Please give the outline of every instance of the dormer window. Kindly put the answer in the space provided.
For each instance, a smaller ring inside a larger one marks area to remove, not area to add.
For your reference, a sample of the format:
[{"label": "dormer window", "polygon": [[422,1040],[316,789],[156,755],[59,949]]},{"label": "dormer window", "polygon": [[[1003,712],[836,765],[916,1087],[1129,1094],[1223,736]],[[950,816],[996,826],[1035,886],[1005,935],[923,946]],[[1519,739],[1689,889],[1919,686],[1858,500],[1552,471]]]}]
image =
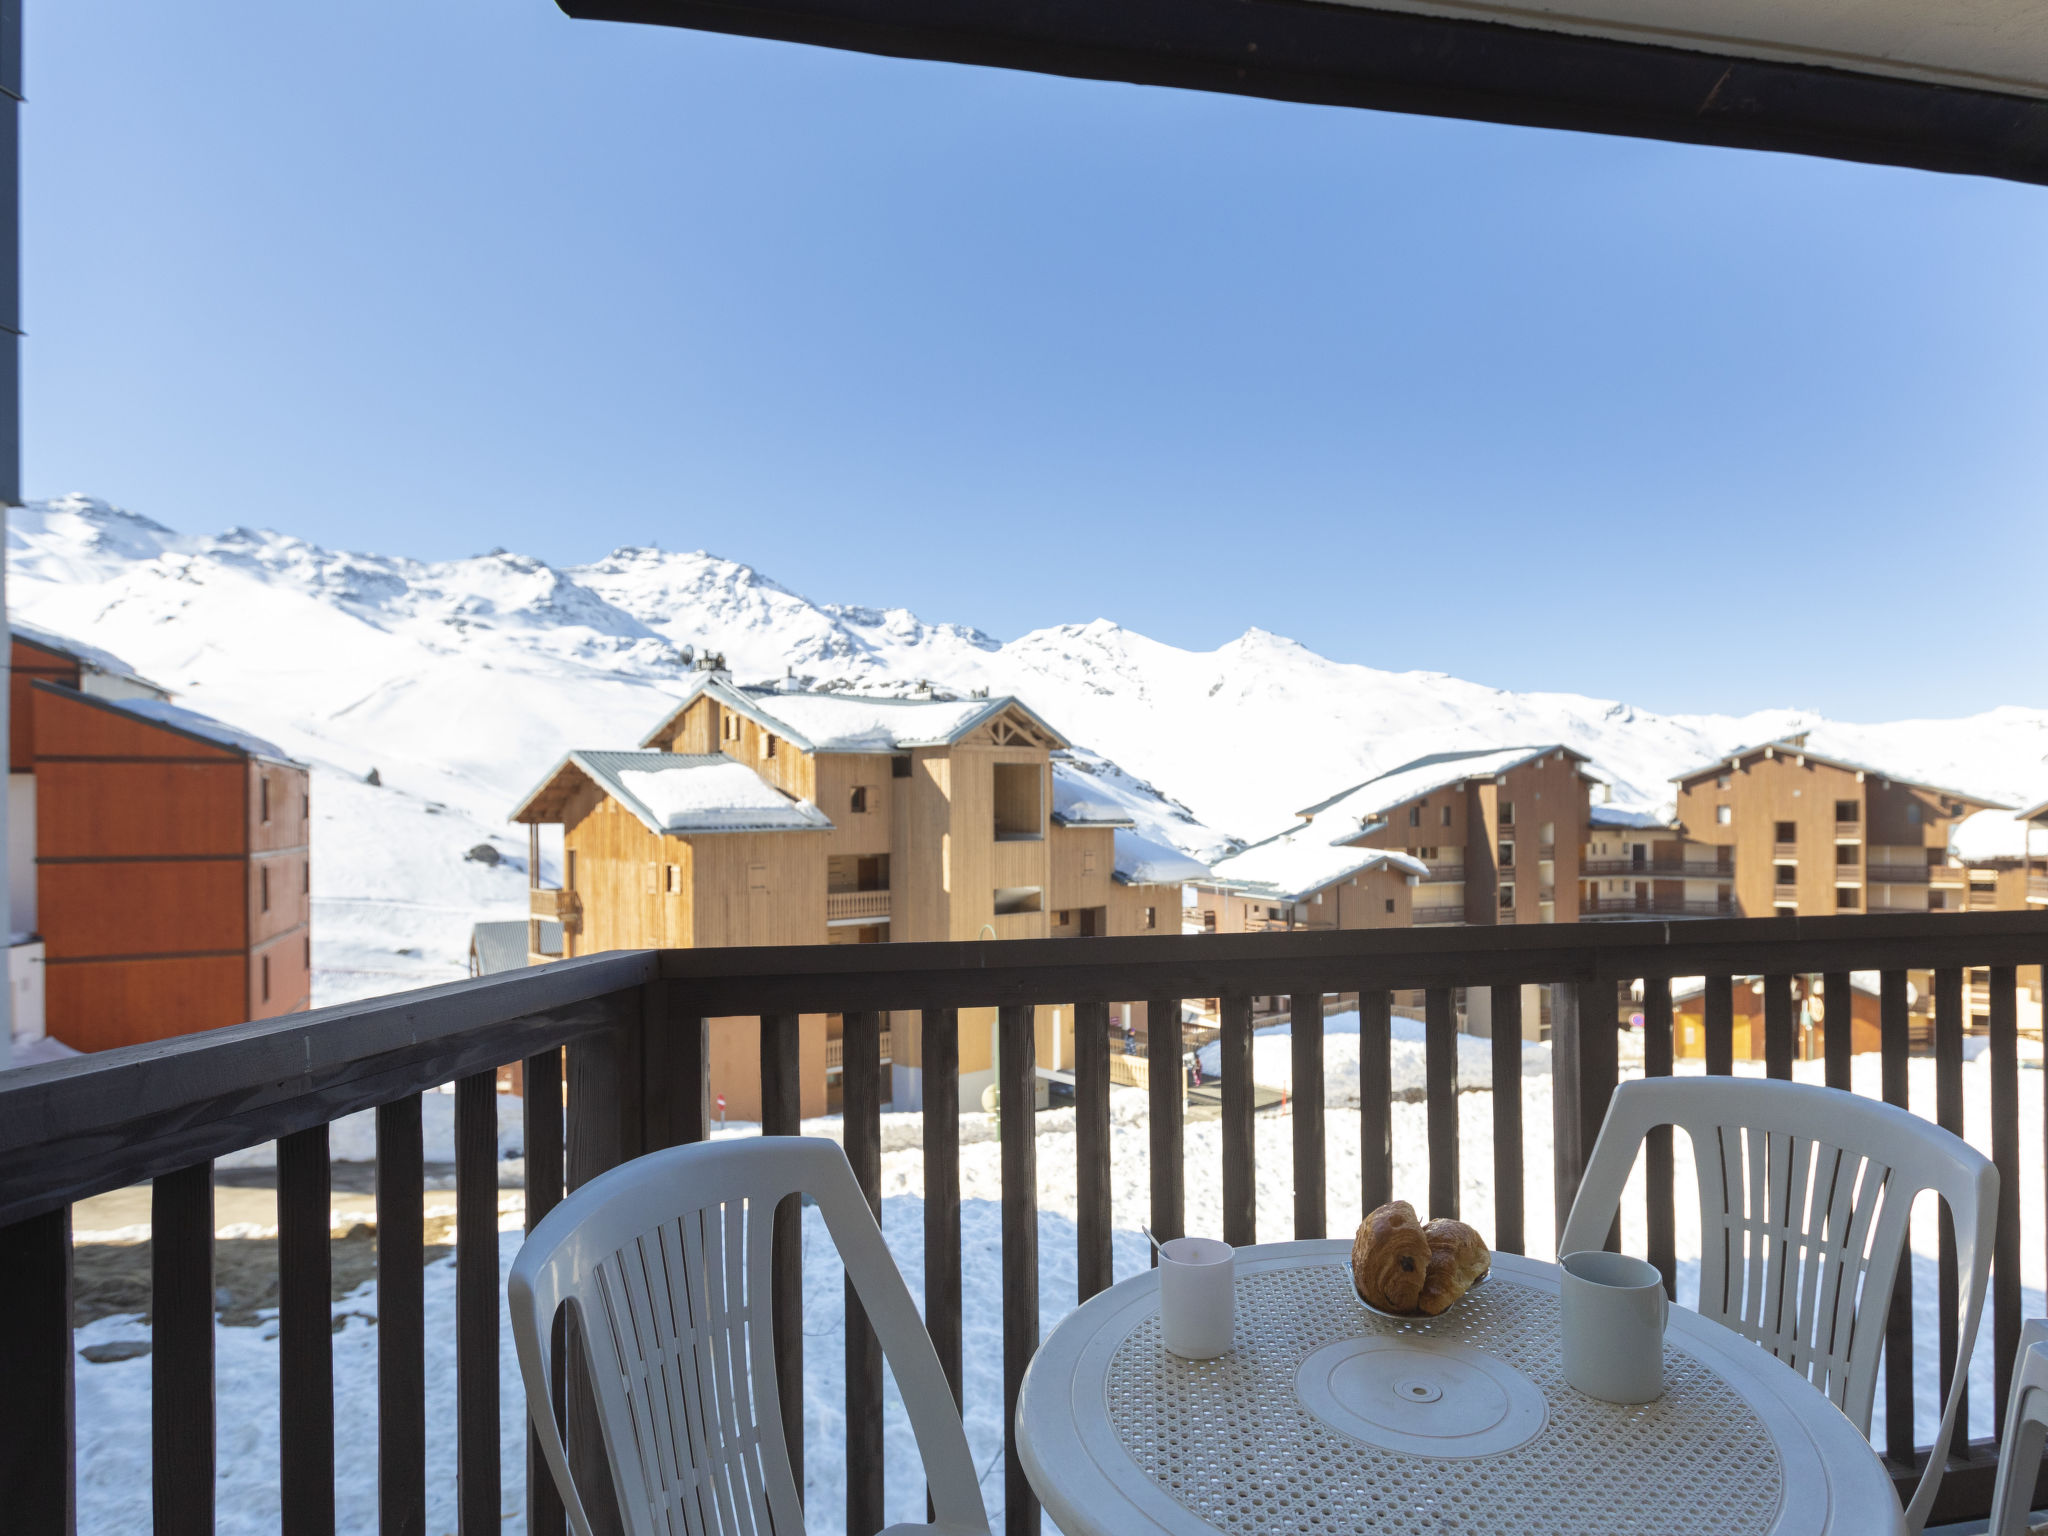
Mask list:
[{"label": "dormer window", "polygon": [[850,793],[849,809],[852,814],[866,814],[869,808],[869,790],[867,786],[854,786]]}]

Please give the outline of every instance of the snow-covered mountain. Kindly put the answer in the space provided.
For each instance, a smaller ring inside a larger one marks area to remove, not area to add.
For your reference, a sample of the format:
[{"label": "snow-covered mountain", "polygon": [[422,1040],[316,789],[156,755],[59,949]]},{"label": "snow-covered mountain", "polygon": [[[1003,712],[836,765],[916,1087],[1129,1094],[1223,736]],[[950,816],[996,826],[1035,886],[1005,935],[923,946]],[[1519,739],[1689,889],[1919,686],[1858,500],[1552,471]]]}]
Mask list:
[{"label": "snow-covered mountain", "polygon": [[[114,651],[192,706],[265,735],[315,766],[315,960],[321,1001],[444,978],[460,963],[472,919],[523,913],[525,839],[503,817],[566,747],[632,745],[689,684],[691,653],[720,652],[740,682],[766,679],[900,696],[919,684],[1017,694],[1074,741],[1120,764],[1125,802],[1152,808],[1140,821],[1147,834],[1199,857],[1219,851],[1220,833],[1263,837],[1313,801],[1429,751],[1557,741],[1587,752],[1619,803],[1648,807],[1669,799],[1668,776],[1739,745],[1812,728],[1815,746],[2000,799],[2048,796],[2048,710],[2008,707],[1965,719],[1848,727],[1788,708],[1741,716],[1663,716],[1575,694],[1515,694],[1435,673],[1393,673],[1331,660],[1258,628],[1212,652],[1182,651],[1104,621],[1042,629],[1004,643],[965,625],[928,623],[904,610],[815,603],[730,559],[636,547],[566,570],[505,550],[447,563],[331,551],[289,535],[243,528],[197,538],[81,495],[23,507],[9,517],[9,603],[22,620]],[[506,856],[495,867],[463,856],[487,840]]]}]

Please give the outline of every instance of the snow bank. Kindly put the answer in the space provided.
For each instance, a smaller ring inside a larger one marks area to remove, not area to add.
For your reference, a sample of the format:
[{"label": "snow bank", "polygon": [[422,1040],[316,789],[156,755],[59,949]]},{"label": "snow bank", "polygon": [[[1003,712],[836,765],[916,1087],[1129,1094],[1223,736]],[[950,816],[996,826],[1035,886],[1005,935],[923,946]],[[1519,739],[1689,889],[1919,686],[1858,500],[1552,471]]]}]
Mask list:
[{"label": "snow bank", "polygon": [[[1325,1103],[1332,1108],[1359,1106],[1359,1026],[1356,1011],[1329,1016],[1325,1021],[1324,1052]],[[1393,1092],[1398,1097],[1421,1097],[1427,1090],[1427,1066],[1424,1024],[1397,1016],[1391,1020],[1390,1058]],[[1256,1084],[1292,1093],[1292,1027],[1283,1024],[1257,1030],[1253,1043],[1253,1077]],[[1492,1041],[1461,1033],[1457,1036],[1459,1088],[1464,1092],[1492,1087]],[[1549,1046],[1525,1042],[1521,1050],[1524,1077],[1547,1075],[1552,1067]],[[1197,1052],[1205,1078],[1215,1082],[1220,1072],[1220,1043],[1211,1041]]]}]

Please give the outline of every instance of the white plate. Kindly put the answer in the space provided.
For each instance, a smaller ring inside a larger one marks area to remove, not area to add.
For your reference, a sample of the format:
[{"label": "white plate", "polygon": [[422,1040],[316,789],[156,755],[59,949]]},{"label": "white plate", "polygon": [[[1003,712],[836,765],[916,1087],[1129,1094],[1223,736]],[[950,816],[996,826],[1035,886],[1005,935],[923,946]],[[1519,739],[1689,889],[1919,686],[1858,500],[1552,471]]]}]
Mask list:
[{"label": "white plate", "polygon": [[[1354,1283],[1353,1294],[1363,1308],[1373,1314],[1393,1321],[1406,1323],[1431,1322],[1448,1315],[1465,1298],[1461,1297],[1442,1312],[1433,1317],[1417,1312],[1400,1313],[1383,1310],[1366,1301],[1358,1292]],[[1490,1278],[1491,1270],[1478,1278],[1465,1294],[1469,1295]]]}]

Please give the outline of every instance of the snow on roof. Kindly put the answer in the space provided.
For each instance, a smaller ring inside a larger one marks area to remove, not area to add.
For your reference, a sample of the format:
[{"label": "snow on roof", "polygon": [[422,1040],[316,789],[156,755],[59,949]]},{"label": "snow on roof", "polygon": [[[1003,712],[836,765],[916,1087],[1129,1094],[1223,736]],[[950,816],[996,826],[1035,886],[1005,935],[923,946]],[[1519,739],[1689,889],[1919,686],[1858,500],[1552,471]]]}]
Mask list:
[{"label": "snow on roof", "polygon": [[1955,824],[1950,833],[1949,846],[1957,856],[1966,861],[2025,857],[2027,853],[2027,834],[2031,820],[2024,814],[1998,809],[1986,809],[1974,813]]},{"label": "snow on roof", "polygon": [[643,747],[663,735],[681,712],[704,693],[785,737],[806,752],[885,753],[913,747],[950,744],[1009,708],[1023,713],[1059,745],[1065,745],[1059,733],[1017,698],[887,698],[836,692],[741,688],[709,673],[698,681],[642,742]]},{"label": "snow on roof", "polygon": [[265,739],[199,712],[155,698],[111,698],[95,695],[80,695],[101,706],[119,710],[247,754],[287,763],[296,762],[284,750]]},{"label": "snow on roof", "polygon": [[1214,884],[1292,902],[1382,864],[1418,877],[1429,871],[1422,861],[1395,850],[1363,848],[1334,844],[1320,831],[1306,827],[1291,829],[1216,862],[1210,877]]},{"label": "snow on roof", "polygon": [[128,679],[168,695],[168,690],[144,677],[126,660],[106,650],[14,620],[10,627],[15,637],[46,649],[70,656],[90,668],[113,676]]},{"label": "snow on roof", "polygon": [[784,830],[830,830],[832,824],[815,805],[789,797],[742,763],[721,754],[691,755],[654,752],[587,752],[571,756],[655,832],[700,833]]},{"label": "snow on roof", "polygon": [[1307,820],[1326,814],[1350,820],[1361,826],[1421,796],[1471,779],[1493,777],[1552,752],[1571,750],[1554,744],[1431,754],[1396,768],[1296,813]]},{"label": "snow on roof", "polygon": [[[1137,821],[1114,780],[1097,771],[1085,761],[1078,761],[1068,752],[1053,757],[1053,796],[1052,819],[1058,825],[1074,827],[1134,827]],[[1107,760],[1098,760],[1113,773],[1120,774]]]},{"label": "snow on roof", "polygon": [[2016,813],[2019,818],[2026,821],[2048,820],[2048,801],[2044,801],[2039,804],[2034,805],[2021,810]]},{"label": "snow on roof", "polygon": [[1898,784],[1930,791],[1982,807],[2011,809],[2001,803],[1962,789],[1920,780],[1887,768],[1847,758],[1812,747],[1797,739],[1782,738],[1737,748],[1714,761],[1672,776],[1669,782],[1679,784],[1738,765],[1742,759],[1760,751],[1807,758],[1826,766],[1876,777]]},{"label": "snow on roof", "polygon": [[1210,878],[1211,868],[1177,849],[1124,826],[1118,826],[1114,833],[1114,880],[1123,885],[1178,885]]},{"label": "snow on roof", "polygon": [[1672,816],[1666,813],[1636,811],[1613,805],[1593,805],[1589,809],[1590,824],[1595,827],[1666,830],[1672,828]]}]

